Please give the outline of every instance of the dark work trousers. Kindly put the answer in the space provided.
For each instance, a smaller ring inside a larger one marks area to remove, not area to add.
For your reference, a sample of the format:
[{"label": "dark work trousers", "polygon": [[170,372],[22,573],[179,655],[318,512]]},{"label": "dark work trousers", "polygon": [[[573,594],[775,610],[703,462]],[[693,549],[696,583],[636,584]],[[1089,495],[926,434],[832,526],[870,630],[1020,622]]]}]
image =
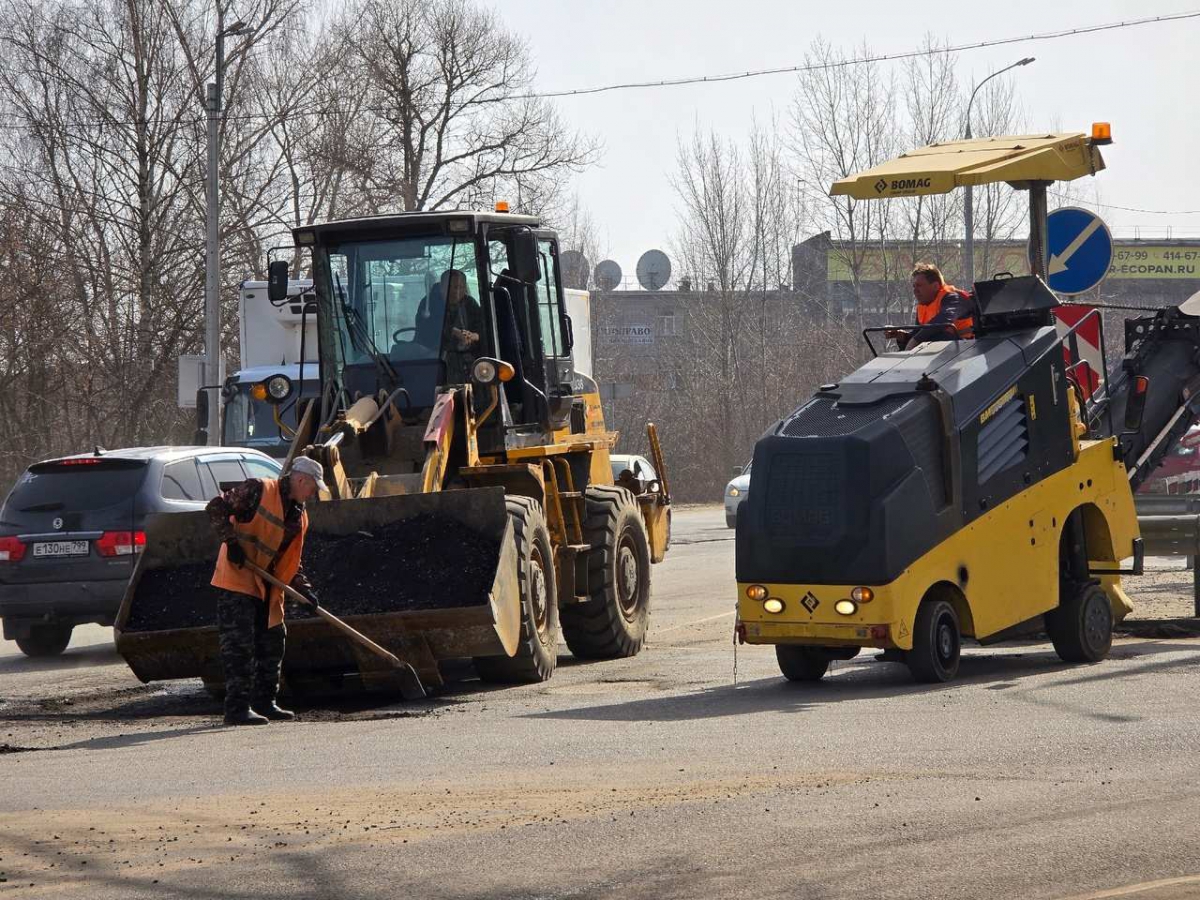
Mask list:
[{"label": "dark work trousers", "polygon": [[286,629],[284,623],[268,629],[268,607],[266,602],[244,594],[221,590],[217,603],[220,652],[226,687],[225,709],[227,713],[243,710],[249,705],[258,706],[273,703],[278,693],[282,660],[285,648]]}]

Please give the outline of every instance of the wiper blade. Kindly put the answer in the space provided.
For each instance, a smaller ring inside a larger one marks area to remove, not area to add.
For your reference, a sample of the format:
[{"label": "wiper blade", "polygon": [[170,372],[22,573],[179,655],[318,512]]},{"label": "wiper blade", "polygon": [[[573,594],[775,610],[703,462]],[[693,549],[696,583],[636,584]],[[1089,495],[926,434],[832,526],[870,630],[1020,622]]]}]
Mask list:
[{"label": "wiper blade", "polygon": [[345,291],[341,283],[340,275],[335,275],[336,287],[342,311],[350,330],[351,341],[357,349],[363,350],[370,356],[380,372],[390,379],[393,386],[399,385],[401,380],[387,358],[378,348],[357,311],[348,304]]},{"label": "wiper blade", "polygon": [[61,510],[66,506],[63,502],[49,502],[38,504],[18,509],[19,512],[45,512]]}]

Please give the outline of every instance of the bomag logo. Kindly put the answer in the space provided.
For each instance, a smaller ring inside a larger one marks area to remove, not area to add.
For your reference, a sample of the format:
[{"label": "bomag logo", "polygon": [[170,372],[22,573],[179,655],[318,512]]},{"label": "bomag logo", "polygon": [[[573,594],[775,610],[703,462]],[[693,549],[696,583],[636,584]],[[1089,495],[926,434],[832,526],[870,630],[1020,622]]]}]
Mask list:
[{"label": "bomag logo", "polygon": [[921,178],[893,179],[889,182],[882,177],[873,185],[877,193],[881,195],[886,192],[897,193],[911,192],[931,187],[931,177]]}]

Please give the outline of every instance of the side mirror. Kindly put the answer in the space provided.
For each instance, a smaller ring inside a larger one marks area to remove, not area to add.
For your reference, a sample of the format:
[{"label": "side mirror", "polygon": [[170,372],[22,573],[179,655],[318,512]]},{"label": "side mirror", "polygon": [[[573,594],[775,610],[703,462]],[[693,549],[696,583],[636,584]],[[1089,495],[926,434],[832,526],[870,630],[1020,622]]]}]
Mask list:
[{"label": "side mirror", "polygon": [[1130,432],[1138,432],[1141,428],[1143,420],[1148,393],[1149,383],[1149,377],[1142,375],[1134,376],[1130,393],[1127,402],[1125,412],[1125,431]]},{"label": "side mirror", "polygon": [[564,336],[566,353],[570,353],[573,349],[575,341],[573,327],[573,323],[570,315],[563,315],[565,330]]},{"label": "side mirror", "polygon": [[286,301],[288,294],[288,286],[290,266],[286,260],[277,260],[268,265],[268,298],[274,304],[280,304]]},{"label": "side mirror", "polygon": [[510,259],[510,267],[515,278],[526,284],[532,284],[538,282],[541,278],[538,242],[535,234],[529,227],[518,228],[514,233],[512,252]]}]

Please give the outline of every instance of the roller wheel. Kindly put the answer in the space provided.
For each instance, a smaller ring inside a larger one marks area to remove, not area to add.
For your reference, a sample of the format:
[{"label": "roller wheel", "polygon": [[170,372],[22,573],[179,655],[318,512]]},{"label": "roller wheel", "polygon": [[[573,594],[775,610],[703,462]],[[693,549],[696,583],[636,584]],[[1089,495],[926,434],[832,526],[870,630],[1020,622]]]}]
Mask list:
[{"label": "roller wheel", "polygon": [[519,591],[521,599],[521,630],[516,654],[512,657],[496,656],[475,658],[476,670],[482,681],[496,683],[533,683],[547,681],[552,675],[557,663],[557,646],[559,638],[559,618],[552,548],[546,524],[540,505],[529,497],[509,496],[506,502],[517,550]]},{"label": "roller wheel", "polygon": [[826,673],[830,664],[830,657],[821,648],[780,644],[775,646],[776,654],[780,670],[787,680],[799,682],[818,682]]},{"label": "roller wheel", "polygon": [[961,634],[958,616],[952,604],[944,600],[926,600],[919,607],[913,629],[913,649],[906,654],[906,660],[914,677],[918,682],[931,683],[942,683],[954,680],[959,668],[961,645]]},{"label": "roller wheel", "polygon": [[625,658],[636,655],[643,646],[648,625],[650,594],[650,550],[644,523],[636,499],[624,488],[595,485],[586,490],[585,538],[592,548],[587,556],[589,600],[567,606],[561,612],[564,638],[575,657],[593,659]]},{"label": "roller wheel", "polygon": [[1046,628],[1057,654],[1064,662],[1097,662],[1105,658],[1111,649],[1113,625],[1111,603],[1098,583],[1090,582],[1065,584],[1059,606],[1044,616]]},{"label": "roller wheel", "polygon": [[73,626],[67,625],[50,625],[42,624],[32,626],[28,635],[20,638],[16,638],[16,642],[20,650],[27,656],[33,658],[57,656],[63,653],[70,643],[73,630]]}]

